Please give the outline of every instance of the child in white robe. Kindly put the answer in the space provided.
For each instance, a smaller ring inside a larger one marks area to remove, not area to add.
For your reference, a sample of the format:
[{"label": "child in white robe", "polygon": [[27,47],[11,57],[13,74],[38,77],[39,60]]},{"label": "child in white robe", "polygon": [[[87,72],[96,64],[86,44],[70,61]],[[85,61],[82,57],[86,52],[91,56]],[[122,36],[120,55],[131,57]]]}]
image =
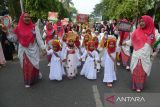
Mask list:
[{"label": "child in white robe", "polygon": [[94,41],[90,41],[89,43],[88,41],[88,50],[86,50],[83,54],[80,59],[81,60],[84,58],[86,58],[86,60],[80,73],[80,74],[85,76],[87,79],[91,79],[92,80],[97,79],[97,69],[96,62],[101,62],[99,60],[99,56],[97,51],[95,51],[95,45]]},{"label": "child in white robe", "polygon": [[64,60],[66,61],[66,65],[67,77],[70,79],[74,79],[72,78],[76,77],[77,71],[77,66],[78,64],[77,59],[79,59],[79,51],[77,47],[75,45],[76,36],[77,36],[76,34],[70,31],[67,35],[67,46],[64,53]]},{"label": "child in white robe", "polygon": [[112,38],[108,38],[107,43],[107,48],[106,48],[104,53],[101,59],[101,60],[104,65],[103,64],[104,68],[104,75],[103,82],[107,83],[107,87],[112,87],[112,84],[114,80],[117,80],[116,75],[116,65],[115,63],[117,50],[116,52],[116,38],[110,37]]},{"label": "child in white robe", "polygon": [[[92,36],[88,34],[86,34],[85,33],[84,38],[81,45],[81,49],[80,50],[82,54],[88,49],[86,49],[88,44],[88,43],[92,38]],[[83,61],[85,61],[84,57],[82,60]]]},{"label": "child in white robe", "polygon": [[50,80],[54,80],[61,81],[63,76],[64,75],[65,75],[64,69],[62,65],[62,57],[60,49],[60,47],[61,49],[60,44],[58,40],[54,40],[51,42],[52,44],[53,49],[51,49],[48,51],[47,52],[48,55],[52,55],[51,59],[51,63],[49,77]]},{"label": "child in white robe", "polygon": [[[98,47],[99,49],[99,44],[98,37],[97,36],[93,36],[92,39],[95,43],[95,50],[99,53]],[[101,66],[100,68],[100,63],[96,62],[97,73],[98,72],[100,72],[100,70]],[[100,58],[100,55],[99,56]]]}]

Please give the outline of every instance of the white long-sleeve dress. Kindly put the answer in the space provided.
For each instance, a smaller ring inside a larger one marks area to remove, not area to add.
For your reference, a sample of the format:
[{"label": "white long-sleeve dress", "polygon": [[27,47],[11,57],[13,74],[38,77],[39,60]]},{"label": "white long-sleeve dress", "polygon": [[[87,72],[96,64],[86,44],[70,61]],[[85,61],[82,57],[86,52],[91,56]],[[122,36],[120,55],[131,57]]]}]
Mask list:
[{"label": "white long-sleeve dress", "polygon": [[[117,80],[116,75],[115,69],[116,71],[115,65],[113,61],[109,55],[107,50],[105,50],[105,51],[101,59],[101,60],[104,65],[104,75],[103,82],[108,82],[106,83],[110,82],[114,82],[112,81]],[[111,54],[111,55],[115,60],[116,56],[116,51],[112,53]]]},{"label": "white long-sleeve dress", "polygon": [[64,68],[61,61],[62,58],[61,51],[57,52],[55,52],[51,49],[48,51],[47,52],[48,55],[52,55],[51,59],[51,63],[49,77],[50,80],[58,80],[58,81],[62,80],[63,75],[65,75]]},{"label": "white long-sleeve dress", "polygon": [[95,51],[89,52],[85,51],[81,57],[82,59],[86,58],[85,62],[81,71],[80,74],[83,75],[88,79],[96,79],[97,77],[97,72],[96,61],[99,61],[99,57],[98,52],[94,50]]},{"label": "white long-sleeve dress", "polygon": [[77,59],[79,59],[79,50],[77,48],[71,49],[68,47],[66,47],[64,54],[64,59],[67,59],[66,63],[67,61],[66,66],[67,76],[73,78],[71,77],[75,77],[77,73],[77,62],[78,64]]}]

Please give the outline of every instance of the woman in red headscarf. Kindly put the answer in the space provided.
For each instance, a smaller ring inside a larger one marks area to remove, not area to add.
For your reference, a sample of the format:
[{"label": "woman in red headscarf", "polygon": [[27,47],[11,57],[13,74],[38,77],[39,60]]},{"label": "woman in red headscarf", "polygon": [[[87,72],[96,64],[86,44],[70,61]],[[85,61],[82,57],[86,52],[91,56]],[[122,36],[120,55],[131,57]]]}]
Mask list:
[{"label": "woman in red headscarf", "polygon": [[55,31],[57,36],[61,38],[63,37],[65,32],[64,29],[63,24],[62,24],[60,19],[58,19],[58,20],[54,25],[53,27]]},{"label": "woman in red headscarf", "polygon": [[34,83],[43,76],[41,74],[39,71],[39,60],[40,62],[39,55],[39,46],[45,53],[45,47],[42,39],[40,33],[38,26],[35,26],[32,22],[29,14],[27,13],[22,13],[19,20],[18,24],[14,30],[13,29],[13,33],[9,33],[8,31],[8,35],[7,38],[12,41],[17,41],[18,39],[19,45],[18,56],[20,60],[21,67],[23,71],[25,87],[27,88]]},{"label": "woman in red headscarf", "polygon": [[43,35],[44,39],[45,38],[47,46],[48,45],[50,40],[55,39],[53,38],[57,39],[55,36],[55,31],[54,30],[51,22],[47,22],[46,27],[46,29]]},{"label": "woman in red headscarf", "polygon": [[143,86],[147,76],[151,75],[150,74],[152,63],[151,56],[153,51],[152,46],[155,41],[155,31],[153,19],[149,16],[146,15],[142,16],[139,22],[139,27],[134,31],[132,36],[131,41],[126,42],[125,44],[129,44],[128,45],[132,44],[134,49],[133,52],[131,60],[131,64],[130,67],[132,75],[132,88],[138,92],[141,92],[143,88]]}]

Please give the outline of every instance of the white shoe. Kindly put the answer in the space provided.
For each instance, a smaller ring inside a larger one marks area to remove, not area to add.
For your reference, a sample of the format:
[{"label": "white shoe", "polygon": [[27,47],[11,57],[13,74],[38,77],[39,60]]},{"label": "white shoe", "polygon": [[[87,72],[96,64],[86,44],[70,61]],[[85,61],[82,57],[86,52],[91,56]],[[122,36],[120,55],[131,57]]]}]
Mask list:
[{"label": "white shoe", "polygon": [[48,67],[50,67],[50,63],[48,63]]},{"label": "white shoe", "polygon": [[126,70],[129,70],[131,68],[128,66],[126,66]]},{"label": "white shoe", "polygon": [[30,88],[30,85],[25,85],[26,88]]},{"label": "white shoe", "polygon": [[117,62],[117,65],[120,66],[120,62]]}]

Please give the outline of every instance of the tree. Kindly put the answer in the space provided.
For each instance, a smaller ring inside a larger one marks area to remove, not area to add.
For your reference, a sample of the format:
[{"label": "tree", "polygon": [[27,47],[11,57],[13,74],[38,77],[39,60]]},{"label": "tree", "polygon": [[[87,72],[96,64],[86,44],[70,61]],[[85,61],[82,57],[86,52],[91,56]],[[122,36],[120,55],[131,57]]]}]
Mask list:
[{"label": "tree", "polygon": [[63,18],[69,16],[69,15],[68,11],[64,8],[63,4],[57,0],[24,0],[24,4],[25,10],[29,11],[31,16],[37,18],[42,18],[46,19],[48,15],[48,12],[51,11],[58,12],[62,19]]},{"label": "tree", "polygon": [[7,14],[8,12],[9,14],[12,18],[13,18],[17,20],[20,14],[20,8],[19,10],[20,6],[19,1],[15,0],[0,0],[0,9],[2,14],[5,10]]},{"label": "tree", "polygon": [[64,6],[67,10],[68,7],[69,9],[72,4],[73,7],[74,3],[71,1],[73,0],[62,0],[62,2]]},{"label": "tree", "polygon": [[72,0],[61,0],[62,3],[64,7],[68,12],[69,16],[68,16],[70,20],[73,14],[77,14],[77,11],[75,7],[74,6],[74,2],[73,4]]},{"label": "tree", "polygon": [[92,12],[95,16],[99,16],[103,14],[105,11],[106,6],[101,2],[101,3],[95,5],[94,11]]},{"label": "tree", "polygon": [[[111,19],[116,18],[118,19],[124,17],[122,18],[126,18],[130,20],[134,18],[138,17],[142,15],[147,14],[148,11],[152,9],[154,14],[158,14],[160,12],[156,12],[158,11],[158,9],[156,5],[160,2],[160,0],[102,0],[102,2],[100,4],[96,5],[96,8],[94,10],[95,13],[101,13],[102,11],[102,16],[106,19]],[[104,5],[103,7],[105,8],[99,8],[100,6],[98,5],[102,4]]]}]

